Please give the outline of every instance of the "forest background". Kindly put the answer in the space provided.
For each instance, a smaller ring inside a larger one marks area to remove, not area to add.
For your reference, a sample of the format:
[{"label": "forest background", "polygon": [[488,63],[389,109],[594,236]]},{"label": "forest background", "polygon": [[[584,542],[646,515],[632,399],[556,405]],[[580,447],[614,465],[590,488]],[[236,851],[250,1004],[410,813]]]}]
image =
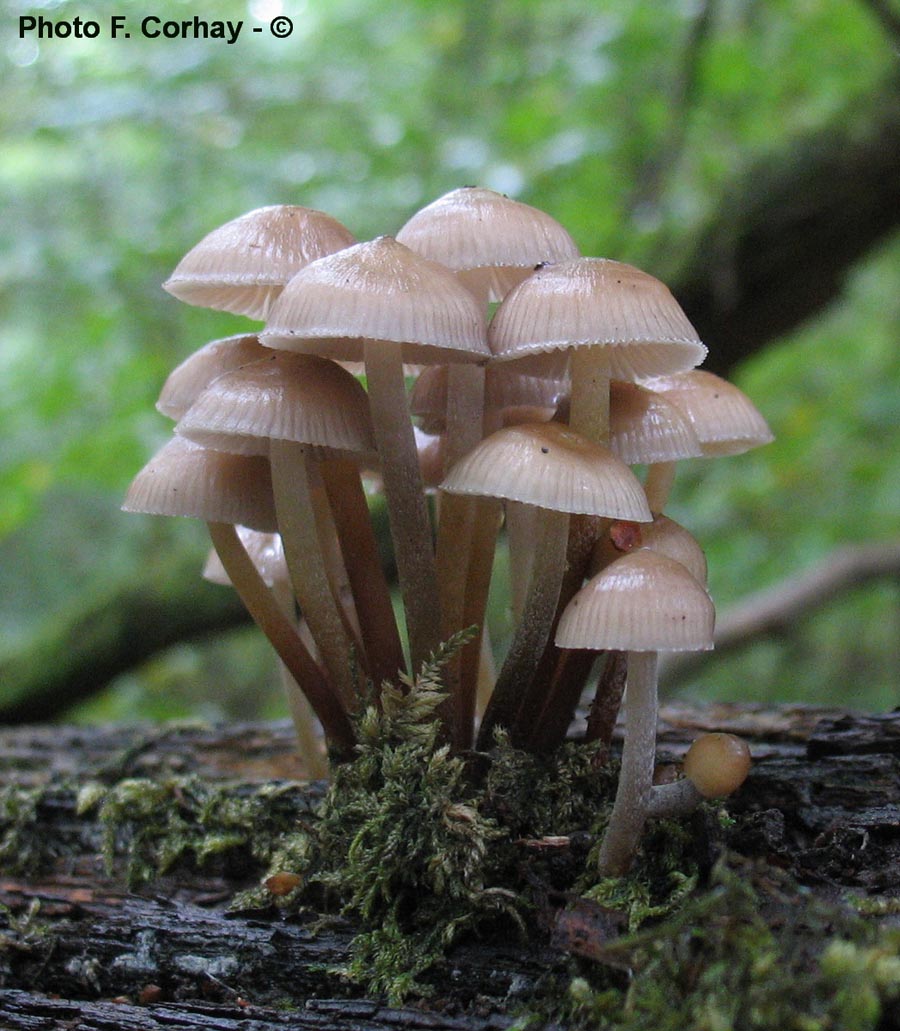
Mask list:
[{"label": "forest background", "polygon": [[[283,714],[271,656],[229,590],[199,580],[208,545],[202,524],[120,513],[126,484],[172,430],[152,406],[168,371],[204,342],[253,327],[244,319],[181,305],[159,288],[182,254],[214,227],[258,205],[292,202],[328,211],[362,239],[396,231],[417,208],[460,184],[486,185],[544,209],[568,227],[583,252],[635,263],[668,283],[710,348],[708,367],[734,380],[753,398],[776,434],[776,443],[741,457],[684,463],[669,512],[696,534],[710,558],[710,588],[724,624],[758,591],[772,591],[775,610],[736,646],[669,675],[669,697],[832,704],[877,710],[900,705],[900,234],[900,11],[887,0],[391,0],[219,0],[81,4],[2,1],[0,134],[0,719],[258,718]],[[20,39],[19,16],[108,21],[119,14],[247,21],[238,43],[197,39]],[[492,604],[492,636],[500,647],[510,627],[501,589]],[[798,598],[789,592],[822,570],[837,576]],[[276,39],[267,28],[276,15],[292,19],[292,35]]]}]

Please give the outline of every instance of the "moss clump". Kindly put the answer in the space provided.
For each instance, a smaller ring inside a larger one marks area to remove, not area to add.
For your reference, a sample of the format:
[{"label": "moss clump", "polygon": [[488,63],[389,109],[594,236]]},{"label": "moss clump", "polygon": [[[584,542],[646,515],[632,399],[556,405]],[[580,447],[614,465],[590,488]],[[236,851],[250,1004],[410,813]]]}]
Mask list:
[{"label": "moss clump", "polygon": [[439,743],[437,711],[443,699],[437,671],[451,653],[452,643],[405,691],[385,685],[380,707],[370,706],[359,722],[359,744],[355,761],[338,768],[315,830],[315,849],[309,857],[309,882],[340,902],[343,912],[357,918],[365,928],[355,939],[349,976],[365,982],[370,990],[397,1000],[428,989],[417,980],[464,930],[500,916],[521,927],[521,900],[499,881],[495,845],[507,832],[481,807],[464,762]]},{"label": "moss clump", "polygon": [[304,818],[309,816],[309,806],[300,784],[267,784],[239,791],[232,786],[208,784],[196,777],[167,779],[161,782],[144,779],[126,779],[105,790],[91,785],[79,793],[81,814],[96,808],[103,831],[103,853],[110,872],[118,856],[126,854],[126,876],[130,887],[135,887],[171,870],[177,863],[188,863],[200,868],[217,861],[230,875],[251,874],[266,866],[281,847],[287,834],[297,834]]},{"label": "moss clump", "polygon": [[47,792],[42,788],[28,788],[11,785],[0,788],[0,869],[10,874],[38,873],[50,865],[54,856],[53,844],[43,830],[40,811]]}]

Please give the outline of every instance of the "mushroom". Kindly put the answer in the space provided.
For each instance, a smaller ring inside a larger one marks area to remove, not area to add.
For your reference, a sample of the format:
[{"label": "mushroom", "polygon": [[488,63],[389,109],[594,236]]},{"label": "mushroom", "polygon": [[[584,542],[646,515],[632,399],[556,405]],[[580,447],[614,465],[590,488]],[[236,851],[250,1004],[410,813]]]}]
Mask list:
[{"label": "mushroom", "polygon": [[496,360],[518,359],[526,369],[547,353],[562,350],[569,353],[571,366],[571,428],[594,442],[604,443],[609,435],[609,380],[634,381],[651,375],[663,375],[692,368],[703,360],[707,350],[667,288],[659,280],[632,266],[605,258],[579,258],[540,268],[508,295],[495,312],[489,331],[489,343]]},{"label": "mushroom", "polygon": [[648,549],[636,549],[611,564],[577,593],[561,616],[555,640],[561,648],[592,649],[612,648],[627,652],[627,679],[625,699],[626,731],[618,787],[610,820],[601,846],[598,863],[602,875],[621,875],[631,866],[649,810],[654,765],[657,716],[657,661],[659,651],[711,649],[715,610],[705,589],[680,563]]},{"label": "mushroom", "polygon": [[[630,470],[606,449],[588,441],[558,423],[520,425],[499,430],[483,441],[451,469],[442,487],[446,492],[501,498],[537,506],[539,510],[535,535],[535,558],[524,611],[486,711],[479,736],[479,747],[489,746],[495,725],[511,726],[527,681],[548,639],[557,604],[564,569],[569,513],[584,513],[643,521],[650,518],[642,490]],[[470,713],[471,700],[466,697],[463,712]],[[466,724],[463,717],[457,732]]]},{"label": "mushroom", "polygon": [[[774,438],[765,420],[750,400],[739,388],[710,372],[696,369],[675,375],[654,377],[644,382],[645,387],[662,396],[682,410],[691,421],[700,444],[702,457],[736,455],[771,442]],[[674,477],[675,459],[666,459],[650,465],[645,486],[652,511],[663,511]]]},{"label": "mushroom", "polygon": [[417,255],[390,237],[382,237],[313,262],[293,278],[272,310],[260,342],[268,346],[354,361],[364,358],[372,418],[382,471],[414,669],[436,650],[442,638],[438,584],[431,533],[404,384],[403,361],[428,364],[451,361],[484,362],[488,356],[484,316],[472,296],[446,268]]},{"label": "mushroom", "polygon": [[272,303],[294,273],[311,261],[356,243],[353,235],[334,218],[321,212],[299,206],[275,205],[253,210],[213,230],[184,256],[163,286],[169,293],[188,303],[264,319]]},{"label": "mushroom", "polygon": [[346,756],[353,748],[355,736],[346,711],[246,552],[235,529],[235,523],[272,533],[276,528],[269,464],[263,457],[219,453],[176,436],[151,459],[132,482],[123,505],[124,511],[195,517],[206,521],[214,546],[231,581],[252,618],[258,624],[310,702],[335,752]]},{"label": "mushroom", "polygon": [[[386,677],[394,679],[403,658],[358,472],[348,455],[372,453],[374,444],[365,391],[349,372],[324,358],[267,351],[267,358],[219,376],[178,423],[177,432],[204,445],[237,452],[270,456],[276,508],[294,590],[327,667],[346,704],[351,705],[356,694],[350,650],[352,635],[341,610],[338,585],[325,549],[332,517],[338,520],[348,574],[358,606],[364,646],[361,657],[370,664],[377,683]],[[314,482],[320,473],[332,503],[330,511],[315,499]]]},{"label": "mushroom", "polygon": [[660,818],[682,815],[693,810],[703,801],[726,797],[736,791],[748,776],[752,761],[749,746],[740,738],[730,733],[714,732],[699,736],[688,749],[683,762],[684,777],[674,782],[653,787],[649,803],[649,817]]},{"label": "mushroom", "polygon": [[175,421],[181,418],[203,390],[216,378],[226,372],[268,356],[266,349],[260,344],[255,334],[243,334],[211,341],[191,354],[170,373],[160,393],[156,406],[158,411]]},{"label": "mushroom", "polygon": [[[501,301],[508,291],[531,273],[536,264],[575,257],[580,252],[568,232],[548,214],[496,192],[478,187],[463,187],[442,196],[413,215],[396,235],[398,240],[416,252],[453,270],[460,281],[470,290],[485,315],[490,301]],[[491,563],[496,537],[490,530],[495,523],[495,506],[474,498],[452,497],[441,500],[436,552],[444,637],[449,637],[467,625],[483,626],[488,578],[478,574]],[[486,425],[484,412],[485,372],[481,366],[456,362],[448,365],[445,409],[446,419],[445,472],[497,425]],[[480,654],[480,641],[478,636],[464,647],[457,660],[462,665],[468,656]],[[453,662],[446,670],[453,684],[455,669]],[[478,663],[469,661],[467,667],[475,672]],[[459,689],[471,694],[472,684]],[[484,584],[484,594],[476,588]]]}]

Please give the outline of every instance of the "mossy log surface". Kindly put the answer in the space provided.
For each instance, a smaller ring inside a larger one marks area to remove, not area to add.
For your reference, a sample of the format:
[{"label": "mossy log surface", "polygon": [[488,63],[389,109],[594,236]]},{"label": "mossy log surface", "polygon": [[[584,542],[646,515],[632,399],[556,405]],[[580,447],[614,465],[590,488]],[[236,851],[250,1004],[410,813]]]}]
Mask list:
[{"label": "mossy log surface", "polygon": [[[38,872],[19,869],[7,846],[0,872],[0,902],[6,909],[5,928],[0,927],[0,1027],[10,1031],[204,1029],[268,1031],[275,1028],[404,1029],[487,1031],[509,1027],[517,1006],[565,944],[523,947],[510,940],[473,942],[455,949],[427,1003],[398,1009],[364,997],[339,974],[354,928],[337,918],[313,928],[317,914],[288,919],[257,912],[226,913],[228,900],[260,877],[252,863],[218,863],[201,871],[182,863],[144,889],[129,892],[120,871],[106,872],[100,853],[103,830],[94,818],[78,815],[78,787],[86,783],[192,775],[248,793],[264,782],[297,780],[304,776],[287,725],[248,725],[223,728],[171,727],[153,729],[34,727],[0,730],[0,790],[41,790],[37,805],[24,819],[41,852]],[[659,763],[676,762],[698,732],[721,729],[739,733],[749,741],[756,760],[750,778],[728,806],[737,818],[731,848],[782,867],[826,899],[851,891],[858,896],[897,896],[900,855],[900,713],[870,716],[804,707],[777,708],[716,706],[705,708],[671,707],[664,709],[659,741]],[[301,795],[300,807],[312,809],[323,788],[313,783]]]}]

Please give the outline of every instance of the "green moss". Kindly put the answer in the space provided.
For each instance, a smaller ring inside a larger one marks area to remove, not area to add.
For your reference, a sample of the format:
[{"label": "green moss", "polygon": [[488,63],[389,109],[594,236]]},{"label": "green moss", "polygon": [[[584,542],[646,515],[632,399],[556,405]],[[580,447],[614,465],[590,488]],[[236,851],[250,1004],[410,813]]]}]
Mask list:
[{"label": "green moss", "polygon": [[146,779],[126,779],[104,791],[82,792],[90,797],[90,806],[96,808],[103,831],[103,854],[110,872],[121,855],[126,855],[126,876],[132,888],[172,869],[178,862],[203,867],[217,860],[231,873],[250,873],[266,866],[282,846],[287,834],[296,834],[303,818],[310,812],[300,784],[266,784],[239,792],[230,785],[211,785],[193,776],[157,782]]},{"label": "green moss", "polygon": [[[561,1021],[571,1031],[682,1031],[686,1028],[708,1031],[875,1031],[887,1005],[900,998],[900,931],[880,929],[846,907],[823,903],[773,868],[733,858],[716,866],[706,889],[689,897],[666,921],[649,924],[640,931],[597,947],[597,962],[571,979],[555,1003],[545,1002],[541,1017]],[[611,971],[631,970],[630,982],[611,990]]]},{"label": "green moss", "polygon": [[42,789],[20,787],[13,785],[0,788],[0,869],[10,874],[38,873],[47,866],[52,856],[46,834],[42,833],[39,812],[44,793]]},{"label": "green moss", "polygon": [[[348,918],[358,927],[345,973],[357,988],[395,1002],[432,992],[448,950],[466,934],[498,932],[544,942],[554,918],[558,962],[543,975],[517,1026],[523,1028],[555,1023],[571,1031],[873,1031],[887,1025],[900,1000],[900,930],[885,930],[878,921],[897,912],[896,900],[854,900],[843,906],[822,903],[775,868],[734,857],[714,863],[729,821],[723,810],[707,805],[682,821],[662,821],[649,826],[632,870],[625,878],[601,878],[596,860],[615,788],[617,768],[599,764],[595,747],[569,743],[547,757],[520,753],[499,733],[489,754],[452,755],[440,739],[441,667],[459,641],[451,642],[414,681],[385,691],[358,719],[359,745],[355,759],[336,768],[328,795],[314,812],[304,785],[214,786],[195,778],[125,779],[111,786],[89,782],[76,791],[77,813],[99,820],[107,864],[124,861],[130,885],[141,884],[181,863],[251,878],[266,870],[260,886],[235,897],[234,907],[303,909]],[[7,789],[0,795],[0,858],[33,868],[56,855],[56,846],[42,830],[41,812],[54,788],[34,791]]]}]

